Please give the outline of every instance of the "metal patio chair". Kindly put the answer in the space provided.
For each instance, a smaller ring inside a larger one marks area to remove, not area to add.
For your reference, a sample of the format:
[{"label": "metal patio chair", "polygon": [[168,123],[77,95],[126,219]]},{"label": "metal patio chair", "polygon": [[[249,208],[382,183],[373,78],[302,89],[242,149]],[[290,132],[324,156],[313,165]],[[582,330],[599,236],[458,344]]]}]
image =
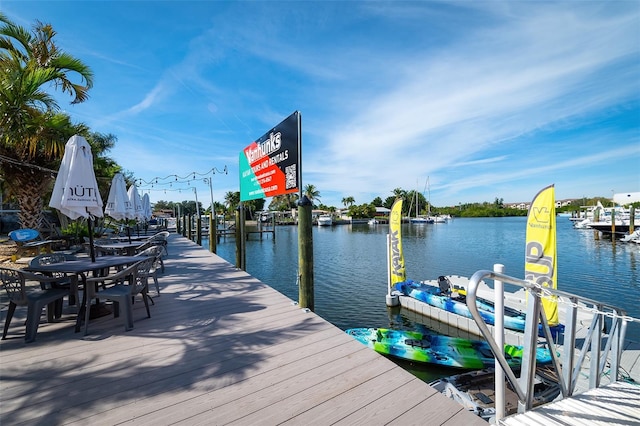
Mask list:
[{"label": "metal patio chair", "polygon": [[[154,260],[152,257],[143,259],[120,271],[108,276],[88,278],[86,281],[86,286],[85,290],[87,293],[85,315],[85,336],[88,332],[88,328],[91,302],[96,298],[110,300],[114,302],[113,308],[114,317],[120,316],[120,307],[124,306],[124,313],[125,331],[130,331],[133,327],[133,299],[138,293],[142,296],[147,313],[147,317],[151,318],[148,301],[148,273]],[[104,290],[96,291],[98,283],[106,288]]]},{"label": "metal patio chair", "polygon": [[150,246],[136,254],[135,256],[144,257],[152,257],[154,261],[148,273],[153,279],[157,294],[159,297],[160,292],[157,274],[159,268],[164,274],[164,266],[162,258],[163,251],[163,247],[159,246]]},{"label": "metal patio chair", "polygon": [[[53,285],[58,288],[66,288],[69,292],[69,305],[76,305],[79,298],[77,276],[70,276],[64,273],[50,273],[46,275],[60,279]],[[35,256],[29,263],[29,267],[65,262],[68,260],[75,260],[75,256],[62,253],[48,253]]]},{"label": "metal patio chair", "polygon": [[[36,336],[43,308],[47,305],[47,316],[49,322],[53,321],[56,303],[61,303],[63,298],[69,294],[68,290],[63,288],[44,288],[46,284],[58,282],[59,278],[30,273],[25,271],[0,267],[0,280],[7,293],[9,301],[9,305],[4,327],[2,338],[4,341],[8,332],[9,326],[17,306],[27,306],[27,315],[25,335],[25,341],[28,343],[35,341]],[[39,284],[36,286],[28,285],[29,282]]]}]

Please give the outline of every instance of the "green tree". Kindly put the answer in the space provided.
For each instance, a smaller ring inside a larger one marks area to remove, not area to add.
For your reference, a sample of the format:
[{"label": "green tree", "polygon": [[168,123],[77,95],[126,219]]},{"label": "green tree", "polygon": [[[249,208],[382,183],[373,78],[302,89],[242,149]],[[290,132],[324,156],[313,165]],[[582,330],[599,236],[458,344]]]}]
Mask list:
[{"label": "green tree", "polygon": [[270,210],[281,211],[289,211],[295,206],[297,201],[299,197],[297,193],[288,193],[282,195],[274,196],[271,201],[269,207]]},{"label": "green tree", "polygon": [[356,219],[367,218],[371,218],[375,216],[376,211],[374,205],[370,204],[364,204],[360,205],[353,205],[349,207],[348,215]]},{"label": "green tree", "polygon": [[[57,114],[58,106],[55,100],[46,90],[53,87],[71,95],[74,103],[84,102],[93,83],[93,74],[89,67],[76,58],[59,50],[54,40],[56,34],[51,25],[36,22],[32,33],[10,21],[4,14],[0,13],[0,153],[3,157],[0,168],[7,187],[11,188],[20,208],[19,219],[23,227],[41,228],[43,218],[43,194],[51,182],[51,162],[62,157],[65,142],[76,130],[67,117]],[[72,81],[72,76],[78,77],[80,83]]]},{"label": "green tree", "polygon": [[227,211],[230,213],[235,210],[238,206],[240,202],[240,192],[238,191],[234,192],[230,191],[225,194],[225,198],[224,198],[226,206],[227,206]]},{"label": "green tree", "polygon": [[349,197],[344,197],[342,200],[342,202],[345,207],[348,207],[352,206],[355,202],[355,200],[353,196],[347,196]]},{"label": "green tree", "polygon": [[320,192],[315,186],[311,184],[307,184],[304,188],[304,195],[306,195],[312,202],[315,206],[315,201],[319,201],[321,197]]}]

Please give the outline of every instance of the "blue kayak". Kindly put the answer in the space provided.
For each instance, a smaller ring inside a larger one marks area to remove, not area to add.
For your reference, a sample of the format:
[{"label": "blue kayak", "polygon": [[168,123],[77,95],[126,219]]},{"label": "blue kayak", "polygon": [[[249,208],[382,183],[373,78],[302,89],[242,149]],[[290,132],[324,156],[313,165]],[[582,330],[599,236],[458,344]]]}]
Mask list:
[{"label": "blue kayak", "polygon": [[[432,285],[424,284],[410,280],[395,284],[395,289],[403,294],[448,312],[451,312],[465,317],[472,318],[470,311],[466,302],[466,297],[461,295],[455,296],[446,292],[442,292],[439,288]],[[519,331],[524,331],[525,323],[525,314],[519,311],[505,307],[504,324],[506,328]],[[495,309],[493,303],[485,299],[477,298],[477,306],[480,314],[487,324],[495,325]]]}]

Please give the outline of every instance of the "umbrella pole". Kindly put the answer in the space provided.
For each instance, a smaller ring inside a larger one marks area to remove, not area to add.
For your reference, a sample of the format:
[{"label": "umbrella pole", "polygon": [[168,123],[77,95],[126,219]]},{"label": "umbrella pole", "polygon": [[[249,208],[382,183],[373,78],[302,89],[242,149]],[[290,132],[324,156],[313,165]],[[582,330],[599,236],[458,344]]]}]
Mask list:
[{"label": "umbrella pole", "polygon": [[92,223],[91,217],[87,218],[88,224],[89,241],[90,249],[90,253],[91,261],[95,263],[95,252],[93,236]]}]

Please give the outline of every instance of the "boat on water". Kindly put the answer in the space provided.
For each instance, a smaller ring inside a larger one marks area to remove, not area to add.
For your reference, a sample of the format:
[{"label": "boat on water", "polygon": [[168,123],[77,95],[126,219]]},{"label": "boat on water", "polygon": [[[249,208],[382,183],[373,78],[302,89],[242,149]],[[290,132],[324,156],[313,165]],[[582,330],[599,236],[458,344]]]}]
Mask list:
[{"label": "boat on water", "polygon": [[375,225],[379,224],[379,221],[377,219],[373,218],[372,218],[368,220],[368,225]]},{"label": "boat on water", "polygon": [[[427,202],[428,208],[428,214],[425,216],[419,214],[420,210],[420,199],[416,190],[415,195],[415,201],[416,205],[415,210],[415,217],[410,217],[409,221],[413,224],[432,224],[436,221],[430,215],[430,201]],[[425,183],[425,188],[429,187],[428,186],[428,177]],[[411,206],[410,209],[411,211]]]},{"label": "boat on water", "polygon": [[626,235],[622,238],[621,237],[621,241],[626,242],[640,244],[640,230],[635,230],[635,231],[631,233]]},{"label": "boat on water", "polygon": [[[482,340],[473,340],[446,336],[438,334],[424,334],[416,331],[412,331],[377,328],[353,328],[345,331],[360,342],[379,353],[386,355],[411,361],[434,364],[450,367],[468,369],[481,369],[495,365],[495,358],[488,343]],[[523,346],[504,345],[504,355],[511,367],[520,368],[522,360]],[[539,365],[549,364],[552,360],[549,350],[540,346],[536,351],[536,360]]]},{"label": "boat on water", "polygon": [[318,226],[332,226],[333,222],[333,219],[331,215],[327,214],[323,214],[323,215],[318,216],[317,223]]},{"label": "boat on water", "polygon": [[[490,423],[495,423],[496,410],[495,405],[495,369],[487,368],[439,379],[430,383],[433,388],[455,401]],[[560,395],[561,389],[551,370],[544,367],[536,369],[533,400],[534,407],[553,401]],[[505,416],[517,413],[518,399],[516,394],[508,381],[506,381],[505,404]]]},{"label": "boat on water", "polygon": [[421,217],[415,217],[410,219],[410,222],[413,224],[432,224],[434,223],[434,219],[420,216]]}]

